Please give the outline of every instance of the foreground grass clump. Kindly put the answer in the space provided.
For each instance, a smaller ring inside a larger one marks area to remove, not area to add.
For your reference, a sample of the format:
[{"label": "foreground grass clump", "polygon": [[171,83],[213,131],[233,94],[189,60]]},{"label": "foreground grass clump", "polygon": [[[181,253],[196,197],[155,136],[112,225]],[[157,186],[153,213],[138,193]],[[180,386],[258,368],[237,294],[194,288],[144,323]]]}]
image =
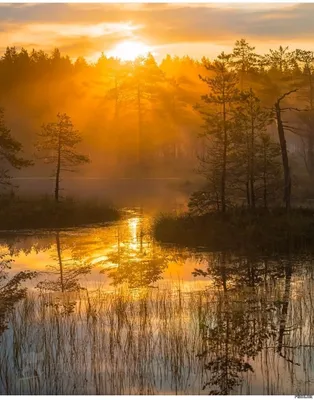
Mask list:
[{"label": "foreground grass clump", "polygon": [[205,246],[212,251],[229,250],[259,250],[271,252],[286,251],[288,246],[290,250],[314,246],[314,210],[304,209],[293,209],[288,216],[284,209],[249,211],[240,209],[230,211],[225,214],[217,213],[210,213],[199,216],[194,216],[190,214],[170,215],[161,215],[155,220],[153,228],[155,239],[165,243],[173,243],[185,246]]},{"label": "foreground grass clump", "polygon": [[15,198],[11,199],[0,199],[0,229],[4,230],[17,229],[63,228],[83,225],[87,224],[108,222],[117,220],[120,215],[119,211],[109,205],[94,201],[76,201],[72,199],[67,199],[57,202],[49,198]]}]

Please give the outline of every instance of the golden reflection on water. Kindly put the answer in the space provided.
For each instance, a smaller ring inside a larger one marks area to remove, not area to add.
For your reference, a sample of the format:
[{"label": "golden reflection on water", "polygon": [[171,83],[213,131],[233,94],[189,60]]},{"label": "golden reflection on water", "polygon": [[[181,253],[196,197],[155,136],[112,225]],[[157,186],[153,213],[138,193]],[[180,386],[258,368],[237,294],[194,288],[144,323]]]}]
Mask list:
[{"label": "golden reflection on water", "polygon": [[[132,215],[124,220],[105,227],[86,228],[75,230],[62,231],[58,232],[61,259],[63,263],[70,267],[71,263],[79,268],[83,265],[90,265],[91,269],[89,274],[82,275],[79,279],[85,287],[104,286],[108,288],[112,282],[121,284],[128,283],[133,287],[139,284],[144,285],[156,284],[165,281],[184,281],[193,282],[201,282],[202,279],[193,278],[192,271],[200,262],[192,259],[182,260],[174,259],[168,249],[162,249],[152,238],[150,232],[151,219],[147,216],[140,215]],[[58,269],[59,261],[55,233],[48,233],[40,235],[36,233],[32,236],[22,236],[2,239],[2,253],[10,252],[14,260],[12,272],[24,270],[33,270],[43,273],[50,273],[51,269]],[[117,280],[113,279],[115,269]]]},{"label": "golden reflection on water", "polygon": [[[226,253],[213,253],[160,246],[150,235],[150,217],[137,214],[109,226],[56,232],[43,235],[8,237],[2,240],[2,251],[9,251],[15,261],[12,272],[30,269],[42,272],[30,284],[40,296],[42,309],[33,315],[25,308],[26,320],[14,316],[16,332],[27,333],[20,342],[21,349],[44,346],[47,330],[52,334],[51,344],[57,346],[59,339],[64,341],[60,348],[60,359],[54,360],[54,349],[45,343],[47,352],[51,351],[50,358],[44,359],[46,371],[53,371],[54,379],[50,381],[50,372],[41,381],[42,386],[61,380],[72,381],[75,393],[101,394],[160,393],[206,394],[201,388],[204,382],[223,393],[293,394],[296,380],[301,389],[308,392],[313,388],[314,311],[313,306],[314,281],[312,259],[288,256],[278,259],[249,254],[244,257]],[[3,360],[10,359],[10,334],[4,337],[9,346],[3,346]],[[82,381],[77,366],[81,368],[80,373],[93,384],[78,388]],[[19,393],[13,373],[9,384]],[[39,386],[22,390],[44,392]],[[191,275],[195,268],[200,269],[196,276]],[[62,377],[58,376],[58,368],[62,369]],[[68,357],[78,357],[69,363]]]}]

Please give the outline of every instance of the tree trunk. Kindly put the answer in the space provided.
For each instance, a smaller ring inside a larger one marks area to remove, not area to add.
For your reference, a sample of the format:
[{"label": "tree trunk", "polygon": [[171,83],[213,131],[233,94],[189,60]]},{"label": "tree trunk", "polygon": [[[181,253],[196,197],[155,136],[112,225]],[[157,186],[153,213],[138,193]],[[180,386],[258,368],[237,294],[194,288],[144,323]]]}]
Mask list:
[{"label": "tree trunk", "polygon": [[59,138],[58,151],[57,168],[56,172],[55,189],[55,201],[58,202],[59,200],[59,190],[60,178],[61,160],[61,137],[60,139],[61,132],[59,132]]},{"label": "tree trunk", "polygon": [[310,178],[314,179],[314,145],[313,141],[314,131],[314,106],[313,102],[314,92],[313,87],[312,74],[310,68],[308,69],[309,87],[309,98],[310,108],[308,129],[309,129],[307,140],[307,145],[308,145],[306,157],[306,165]]},{"label": "tree trunk", "polygon": [[266,209],[268,208],[267,197],[267,161],[266,150],[264,146],[264,154],[263,164],[264,162],[263,169],[263,196],[264,208]]},{"label": "tree trunk", "polygon": [[247,134],[246,141],[247,161],[246,159],[247,164],[246,178],[246,189],[247,201],[247,205],[250,210],[251,207],[251,202],[250,183],[250,163],[251,159],[250,152],[250,141],[249,134]]},{"label": "tree trunk", "polygon": [[226,116],[226,105],[224,100],[223,107],[223,121],[224,129],[223,158],[222,174],[221,179],[221,207],[223,214],[226,210],[225,188],[226,186],[226,175],[227,155],[227,137]]},{"label": "tree trunk", "polygon": [[313,126],[311,126],[310,131],[308,136],[308,140],[307,159],[308,171],[311,178],[313,178],[314,176],[314,152],[313,133]]},{"label": "tree trunk", "polygon": [[138,82],[137,91],[137,95],[138,115],[138,164],[139,172],[141,175],[142,171],[142,115],[141,96],[140,85]]},{"label": "tree trunk", "polygon": [[284,173],[284,198],[285,206],[288,213],[291,207],[291,179],[289,163],[287,148],[284,129],[281,117],[281,111],[279,101],[275,102],[275,107],[277,123],[278,134],[280,143],[282,158]]},{"label": "tree trunk", "polygon": [[250,193],[249,178],[246,183],[246,193],[247,201],[247,205],[249,209],[251,208]]},{"label": "tree trunk", "polygon": [[251,202],[251,206],[254,210],[255,206],[255,194],[254,179],[255,181],[254,175],[255,173],[254,168],[255,170],[254,159],[255,152],[254,145],[255,145],[254,140],[254,134],[255,136],[254,127],[254,122],[252,118],[251,125],[251,134],[250,153],[250,184]]}]

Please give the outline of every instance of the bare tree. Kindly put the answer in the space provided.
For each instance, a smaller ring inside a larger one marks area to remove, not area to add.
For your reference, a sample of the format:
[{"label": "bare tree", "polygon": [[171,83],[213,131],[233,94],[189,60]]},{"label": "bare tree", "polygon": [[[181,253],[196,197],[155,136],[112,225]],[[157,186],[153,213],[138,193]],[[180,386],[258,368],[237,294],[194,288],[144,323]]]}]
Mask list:
[{"label": "bare tree", "polygon": [[297,91],[297,89],[295,89],[285,93],[280,97],[276,101],[274,106],[275,110],[277,125],[278,134],[280,143],[282,158],[283,167],[284,173],[284,198],[285,206],[288,213],[291,208],[291,177],[287,147],[285,133],[285,126],[282,119],[282,112],[288,108],[282,108],[280,103],[284,98]]}]

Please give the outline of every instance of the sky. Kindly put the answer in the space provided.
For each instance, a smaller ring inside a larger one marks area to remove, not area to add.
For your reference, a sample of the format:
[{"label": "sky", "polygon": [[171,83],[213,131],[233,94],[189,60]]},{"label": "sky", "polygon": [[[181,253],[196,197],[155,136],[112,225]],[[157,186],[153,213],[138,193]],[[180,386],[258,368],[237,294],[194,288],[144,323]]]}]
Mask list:
[{"label": "sky", "polygon": [[9,46],[23,47],[29,50],[40,49],[50,52],[56,47],[73,58],[83,56],[90,61],[96,60],[102,52],[110,56],[124,56],[129,59],[141,52],[151,51],[159,61],[167,54],[182,56],[187,54],[194,58],[215,57],[223,50],[230,51],[236,39],[246,38],[261,54],[280,45],[303,49],[314,50],[314,3],[269,3],[231,4],[215,3],[211,4],[193,3],[176,4],[172,3],[129,4],[55,3],[34,3],[10,4],[0,3],[0,54]]}]

